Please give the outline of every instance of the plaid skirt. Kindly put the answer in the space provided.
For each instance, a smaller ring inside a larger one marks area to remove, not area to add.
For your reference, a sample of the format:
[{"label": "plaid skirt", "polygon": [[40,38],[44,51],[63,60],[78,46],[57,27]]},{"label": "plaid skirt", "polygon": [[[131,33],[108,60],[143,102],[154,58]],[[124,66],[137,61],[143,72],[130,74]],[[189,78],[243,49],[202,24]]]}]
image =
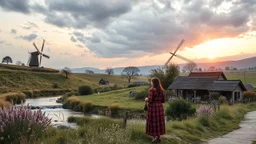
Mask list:
[{"label": "plaid skirt", "polygon": [[158,136],[162,135],[166,133],[165,126],[165,120],[164,109],[162,103],[151,103],[148,105],[148,109],[146,119],[146,134],[152,136]]}]

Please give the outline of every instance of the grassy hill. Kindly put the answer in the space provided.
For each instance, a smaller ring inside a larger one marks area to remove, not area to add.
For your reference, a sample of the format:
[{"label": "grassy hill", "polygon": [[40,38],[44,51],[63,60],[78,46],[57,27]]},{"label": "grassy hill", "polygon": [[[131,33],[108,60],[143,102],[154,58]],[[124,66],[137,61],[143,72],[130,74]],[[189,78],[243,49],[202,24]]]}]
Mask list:
[{"label": "grassy hill", "polygon": [[[40,90],[45,89],[53,89],[53,83],[57,83],[60,89],[77,89],[79,86],[84,85],[88,85],[94,87],[92,88],[103,87],[98,84],[98,83],[101,78],[105,79],[109,81],[111,86],[112,85],[116,84],[119,86],[128,86],[128,84],[127,80],[119,75],[111,75],[109,76],[105,74],[72,74],[67,80],[62,74],[58,73],[50,73],[38,72],[26,71],[18,70],[0,69],[0,93],[13,92],[15,92],[25,90],[32,90],[36,89]],[[139,77],[135,80],[146,80],[146,77]]]}]

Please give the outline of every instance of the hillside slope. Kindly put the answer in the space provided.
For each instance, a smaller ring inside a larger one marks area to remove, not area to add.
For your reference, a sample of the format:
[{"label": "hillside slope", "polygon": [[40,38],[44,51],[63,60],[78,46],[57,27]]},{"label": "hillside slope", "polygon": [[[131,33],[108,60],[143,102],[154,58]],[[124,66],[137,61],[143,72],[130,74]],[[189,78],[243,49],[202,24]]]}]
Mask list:
[{"label": "hillside slope", "polygon": [[[60,89],[77,89],[79,86],[84,85],[88,85],[94,88],[101,87],[98,83],[101,78],[105,79],[109,81],[111,86],[112,85],[116,84],[119,86],[128,86],[127,80],[123,78],[119,75],[113,75],[109,76],[105,74],[72,74],[67,80],[62,74],[58,73],[53,73],[33,72],[16,70],[12,70],[0,69],[0,93],[11,92],[13,92],[25,90],[32,90],[39,89],[37,90],[48,89],[53,89],[53,84],[56,83],[58,84]],[[146,80],[146,77],[140,77],[136,80]]]}]

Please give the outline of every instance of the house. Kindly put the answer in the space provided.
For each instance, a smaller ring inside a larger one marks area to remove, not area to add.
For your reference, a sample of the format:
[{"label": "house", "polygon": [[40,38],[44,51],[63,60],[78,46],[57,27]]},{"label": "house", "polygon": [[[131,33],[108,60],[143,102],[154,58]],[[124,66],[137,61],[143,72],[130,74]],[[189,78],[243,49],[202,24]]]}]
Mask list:
[{"label": "house", "polygon": [[237,102],[242,100],[243,96],[243,91],[247,90],[243,84],[240,80],[228,80],[223,72],[192,72],[187,76],[181,76],[177,77],[173,83],[167,88],[170,90],[175,90],[176,94],[176,96],[186,99],[190,101],[207,101],[211,98],[209,96],[211,92],[217,92],[226,97],[228,101],[232,103]]},{"label": "house", "polygon": [[245,86],[247,90],[247,91],[251,91],[256,92],[256,88],[255,88],[250,84],[245,84]]}]

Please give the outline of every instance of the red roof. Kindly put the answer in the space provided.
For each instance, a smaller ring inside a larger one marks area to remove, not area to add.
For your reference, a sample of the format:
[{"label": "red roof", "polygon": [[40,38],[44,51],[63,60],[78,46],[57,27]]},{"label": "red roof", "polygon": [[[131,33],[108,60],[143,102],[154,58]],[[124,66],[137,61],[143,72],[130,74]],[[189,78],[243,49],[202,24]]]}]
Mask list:
[{"label": "red roof", "polygon": [[189,77],[218,77],[222,76],[226,81],[227,79],[223,72],[191,72],[189,75]]}]

